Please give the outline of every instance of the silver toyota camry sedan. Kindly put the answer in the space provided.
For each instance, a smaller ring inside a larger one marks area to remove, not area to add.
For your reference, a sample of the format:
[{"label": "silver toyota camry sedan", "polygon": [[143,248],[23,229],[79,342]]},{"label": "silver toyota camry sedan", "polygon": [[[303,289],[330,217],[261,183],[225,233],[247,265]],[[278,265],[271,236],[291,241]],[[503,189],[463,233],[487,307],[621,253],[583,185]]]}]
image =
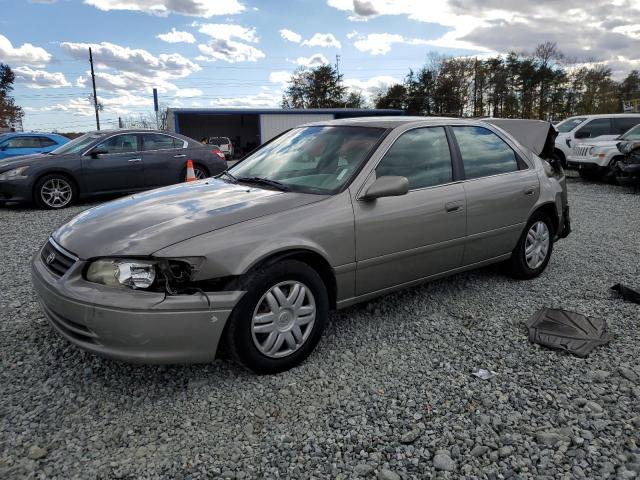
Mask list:
[{"label": "silver toyota camry sedan", "polygon": [[471,121],[441,118],[381,117],[322,122],[294,128],[273,139],[220,176],[128,196],[82,212],[56,230],[32,260],[33,281],[45,315],[58,333],[77,346],[103,356],[134,362],[167,363],[212,361],[222,343],[237,361],[254,372],[271,373],[287,370],[305,359],[320,340],[329,312],[408,286],[502,261],[514,278],[529,279],[543,273],[556,241],[569,233],[569,214],[563,170],[541,159],[552,144],[554,130],[548,123],[533,121]]}]

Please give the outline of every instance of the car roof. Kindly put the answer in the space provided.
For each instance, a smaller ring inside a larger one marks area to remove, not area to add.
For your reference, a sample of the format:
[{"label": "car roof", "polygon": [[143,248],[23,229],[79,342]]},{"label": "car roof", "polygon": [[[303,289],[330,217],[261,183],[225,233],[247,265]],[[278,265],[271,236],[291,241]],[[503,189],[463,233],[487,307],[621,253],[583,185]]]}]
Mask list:
[{"label": "car roof", "polygon": [[361,117],[322,121],[314,122],[305,124],[304,126],[358,126],[384,128],[395,128],[409,124],[432,125],[451,125],[455,124],[476,125],[487,125],[480,119],[463,119],[452,117],[401,116],[376,116],[374,117]]},{"label": "car roof", "polygon": [[67,138],[63,136],[63,135],[55,133],[37,132],[5,132],[1,134],[0,135],[3,136],[43,136],[60,137]]},{"label": "car roof", "polygon": [[609,114],[594,114],[576,115],[569,117],[564,120],[569,120],[575,118],[585,118],[589,119],[596,118],[613,118],[636,117],[640,117],[640,113],[613,113]]}]

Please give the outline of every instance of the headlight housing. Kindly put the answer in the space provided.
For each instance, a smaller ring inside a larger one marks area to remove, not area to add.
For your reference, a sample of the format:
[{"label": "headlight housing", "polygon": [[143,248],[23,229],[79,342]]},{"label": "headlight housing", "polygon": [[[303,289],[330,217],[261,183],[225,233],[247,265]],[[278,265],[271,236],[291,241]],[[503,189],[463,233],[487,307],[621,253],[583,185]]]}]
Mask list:
[{"label": "headlight housing", "polygon": [[592,155],[596,147],[594,146],[592,147],[590,147],[588,151],[588,154],[591,155]]},{"label": "headlight housing", "polygon": [[147,289],[152,285],[156,277],[156,262],[141,260],[113,259],[102,259],[94,261],[90,264],[86,272],[86,277],[88,281],[112,287],[128,287],[134,289]]},{"label": "headlight housing", "polygon": [[9,170],[0,174],[0,180],[7,180],[15,178],[23,178],[27,176],[22,174],[31,166],[22,166],[11,170]]}]

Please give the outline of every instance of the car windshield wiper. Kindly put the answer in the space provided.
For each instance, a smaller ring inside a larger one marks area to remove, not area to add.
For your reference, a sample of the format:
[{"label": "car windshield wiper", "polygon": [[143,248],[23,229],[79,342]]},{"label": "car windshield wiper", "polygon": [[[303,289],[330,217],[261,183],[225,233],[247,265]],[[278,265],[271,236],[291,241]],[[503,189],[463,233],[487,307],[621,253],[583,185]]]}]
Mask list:
[{"label": "car windshield wiper", "polygon": [[291,189],[289,186],[279,181],[260,177],[239,177],[237,180],[241,182],[248,183],[260,184],[269,186],[274,187],[282,191],[290,191]]},{"label": "car windshield wiper", "polygon": [[229,178],[235,183],[239,182],[238,181],[238,179],[230,173],[227,171],[225,171],[221,173],[220,176],[225,175]]}]

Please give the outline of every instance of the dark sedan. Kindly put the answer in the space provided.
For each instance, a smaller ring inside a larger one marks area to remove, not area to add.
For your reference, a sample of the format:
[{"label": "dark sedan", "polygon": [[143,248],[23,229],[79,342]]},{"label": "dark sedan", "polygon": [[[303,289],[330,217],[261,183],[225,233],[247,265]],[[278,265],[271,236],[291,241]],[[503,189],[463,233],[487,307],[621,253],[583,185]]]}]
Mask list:
[{"label": "dark sedan", "polygon": [[47,154],[29,155],[0,161],[0,202],[35,202],[38,206],[48,209],[60,209],[70,205],[79,198],[97,195],[135,192],[185,181],[187,160],[193,160],[195,176],[199,179],[218,174],[226,169],[224,155],[217,147],[204,145],[180,134],[146,130],[115,130],[88,133]]}]

